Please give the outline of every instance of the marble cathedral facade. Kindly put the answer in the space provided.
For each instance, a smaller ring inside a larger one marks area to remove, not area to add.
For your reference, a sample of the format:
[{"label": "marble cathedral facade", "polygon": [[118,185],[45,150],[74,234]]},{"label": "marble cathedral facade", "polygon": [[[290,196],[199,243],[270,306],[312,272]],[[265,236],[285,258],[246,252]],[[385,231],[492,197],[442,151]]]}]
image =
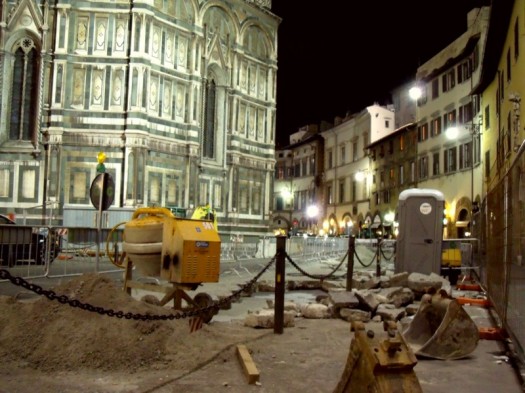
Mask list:
[{"label": "marble cathedral facade", "polygon": [[[0,213],[26,212],[36,220],[49,214],[49,204],[55,205],[53,224],[60,225],[65,215],[76,209],[94,210],[90,200],[90,185],[96,175],[97,154],[104,151],[106,172],[112,175],[115,185],[114,202],[108,213],[145,206],[192,207],[208,203],[217,210],[221,235],[233,232],[257,235],[268,232],[274,169],[277,53],[277,29],[281,19],[271,13],[271,0],[3,0],[1,4],[0,33]],[[87,220],[83,225],[91,226],[94,220]]]}]

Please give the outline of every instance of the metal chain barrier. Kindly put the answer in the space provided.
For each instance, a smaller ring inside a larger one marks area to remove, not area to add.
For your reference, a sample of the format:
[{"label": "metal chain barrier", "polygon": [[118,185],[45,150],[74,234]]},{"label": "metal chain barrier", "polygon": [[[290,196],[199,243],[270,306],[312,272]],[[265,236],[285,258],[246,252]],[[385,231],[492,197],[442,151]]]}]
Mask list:
[{"label": "metal chain barrier", "polygon": [[15,285],[20,286],[41,296],[45,296],[50,300],[55,300],[62,304],[66,304],[72,307],[112,317],[146,321],[147,320],[171,320],[206,315],[210,312],[218,311],[221,305],[229,303],[238,297],[242,292],[247,290],[252,287],[255,283],[270,267],[275,261],[275,256],[257,275],[229,296],[220,300],[209,306],[181,312],[175,314],[153,315],[148,314],[126,313],[93,305],[72,299],[65,295],[59,295],[51,290],[46,290],[39,286],[31,283],[20,277],[12,276],[9,271],[0,268],[0,279],[4,279],[8,280]]},{"label": "metal chain barrier", "polygon": [[329,273],[325,275],[317,275],[311,274],[307,272],[303,269],[297,265],[297,263],[293,261],[291,257],[286,253],[285,256],[288,261],[302,274],[310,278],[322,280],[330,278],[340,278],[345,276],[347,274],[337,277],[333,275],[342,265],[348,255],[348,250],[345,255],[342,258],[338,265]]},{"label": "metal chain barrier", "polygon": [[371,260],[368,264],[363,263],[363,262],[360,258],[357,252],[355,252],[354,255],[356,256],[357,260],[362,266],[366,268],[371,266],[374,262],[377,256],[377,252],[376,254],[375,252]]},{"label": "metal chain barrier", "polygon": [[387,261],[388,261],[392,260],[395,255],[395,251],[396,250],[392,251],[391,255],[387,257],[383,250],[382,243],[381,244],[379,247],[380,247],[380,251],[383,258]]}]

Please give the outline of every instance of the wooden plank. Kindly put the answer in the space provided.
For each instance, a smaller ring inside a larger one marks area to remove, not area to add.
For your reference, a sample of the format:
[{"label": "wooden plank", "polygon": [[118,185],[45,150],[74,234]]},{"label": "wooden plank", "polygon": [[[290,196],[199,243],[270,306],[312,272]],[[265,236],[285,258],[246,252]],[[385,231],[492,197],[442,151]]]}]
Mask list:
[{"label": "wooden plank", "polygon": [[246,375],[248,384],[256,384],[259,380],[260,375],[258,370],[246,346],[241,344],[242,345],[237,345],[237,354]]}]

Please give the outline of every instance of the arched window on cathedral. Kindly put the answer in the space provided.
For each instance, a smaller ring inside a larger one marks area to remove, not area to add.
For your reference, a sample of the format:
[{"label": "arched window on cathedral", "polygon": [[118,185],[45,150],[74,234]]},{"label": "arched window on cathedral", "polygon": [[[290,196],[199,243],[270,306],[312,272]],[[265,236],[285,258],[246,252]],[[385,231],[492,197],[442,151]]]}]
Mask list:
[{"label": "arched window on cathedral", "polygon": [[29,38],[24,38],[18,43],[14,53],[11,92],[12,96],[9,120],[9,138],[12,140],[33,140],[36,130],[38,116],[38,93],[39,89],[38,78],[39,80],[38,65],[39,59],[36,48],[33,41]]},{"label": "arched window on cathedral", "polygon": [[206,107],[205,120],[203,140],[203,157],[211,159],[215,158],[215,152],[216,118],[215,120],[216,115],[215,111],[216,105],[216,85],[213,79],[208,82],[206,92]]}]

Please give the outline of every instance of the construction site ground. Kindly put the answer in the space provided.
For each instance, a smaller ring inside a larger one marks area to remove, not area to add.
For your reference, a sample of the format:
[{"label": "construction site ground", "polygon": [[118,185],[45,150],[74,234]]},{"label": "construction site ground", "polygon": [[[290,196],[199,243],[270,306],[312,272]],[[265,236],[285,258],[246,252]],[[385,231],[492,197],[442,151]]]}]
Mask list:
[{"label": "construction site ground", "polygon": [[[264,308],[274,294],[260,294],[256,296],[243,298],[229,310],[221,310],[202,330],[186,334],[194,345],[194,356],[200,358],[191,369],[176,366],[177,350],[172,354],[175,366],[158,369],[154,368],[126,371],[102,371],[90,369],[88,365],[80,369],[54,372],[46,372],[24,367],[22,363],[10,367],[3,364],[0,370],[0,393],[52,392],[143,393],[149,392],[164,393],[178,392],[189,393],[227,392],[236,393],[256,392],[265,393],[325,393],[333,392],[343,373],[353,335],[349,323],[340,319],[312,319],[296,318],[294,327],[285,328],[282,334],[277,334],[271,329],[255,329],[242,326],[246,314]],[[482,339],[473,353],[465,359],[445,361],[419,358],[414,370],[424,393],[454,392],[491,393],[497,392],[514,393],[524,392],[518,370],[514,367],[503,341]],[[220,283],[204,284],[202,290],[213,295],[224,294],[225,290],[234,289],[250,280],[269,260],[250,260],[250,261],[222,263]],[[259,375],[258,384],[249,384],[237,354],[237,345],[246,345]],[[479,326],[494,326],[491,310],[484,307],[466,305],[465,309]],[[24,294],[24,290],[9,283],[1,283],[0,295],[17,296],[31,302],[31,294]],[[312,261],[301,265],[312,274],[326,274],[332,267]],[[315,293],[300,292],[295,294],[288,291],[285,298],[300,301],[315,297]],[[382,323],[368,322],[365,327],[379,335],[384,334]],[[269,281],[275,280],[275,269],[269,269],[260,279]],[[287,268],[287,279],[298,280],[302,278],[295,270]],[[180,355],[190,359],[193,355],[191,347],[186,347]],[[110,347],[106,351],[120,351],[120,347]],[[135,291],[133,296],[139,298],[144,294]],[[120,275],[115,275],[116,281],[120,280]]]}]

